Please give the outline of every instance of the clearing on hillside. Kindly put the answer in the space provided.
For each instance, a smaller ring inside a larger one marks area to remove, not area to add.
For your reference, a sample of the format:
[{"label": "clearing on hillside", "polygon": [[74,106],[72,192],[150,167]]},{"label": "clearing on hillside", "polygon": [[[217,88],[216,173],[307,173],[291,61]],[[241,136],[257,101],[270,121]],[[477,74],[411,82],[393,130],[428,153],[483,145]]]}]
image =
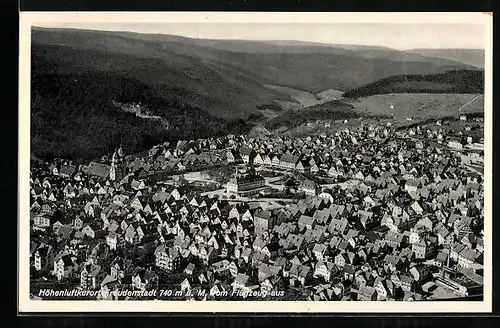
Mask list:
[{"label": "clearing on hillside", "polygon": [[313,93],[303,90],[301,90],[289,87],[269,84],[266,84],[265,87],[279,92],[284,93],[289,95],[301,105],[304,107],[311,106],[315,104],[319,101],[318,97]]},{"label": "clearing on hillside", "polygon": [[343,91],[331,89],[327,89],[329,90],[325,90],[316,94],[317,97],[323,100],[327,100],[331,101],[332,100],[340,100],[343,96]]},{"label": "clearing on hillside", "polygon": [[330,89],[325,90],[316,94],[307,91],[289,87],[269,84],[266,84],[265,87],[279,92],[285,94],[289,95],[295,102],[275,99],[276,104],[277,103],[285,110],[293,109],[293,110],[305,108],[325,103],[330,101],[337,100],[342,98],[343,91],[338,90]]},{"label": "clearing on hillside", "polygon": [[420,94],[414,93],[376,95],[355,99],[344,99],[343,101],[354,106],[353,110],[376,115],[387,115],[391,116],[395,119],[405,119],[410,117],[414,119],[420,119],[433,117],[457,116],[461,113],[484,112],[484,96],[477,94],[440,94],[434,93],[428,94],[424,93]]}]

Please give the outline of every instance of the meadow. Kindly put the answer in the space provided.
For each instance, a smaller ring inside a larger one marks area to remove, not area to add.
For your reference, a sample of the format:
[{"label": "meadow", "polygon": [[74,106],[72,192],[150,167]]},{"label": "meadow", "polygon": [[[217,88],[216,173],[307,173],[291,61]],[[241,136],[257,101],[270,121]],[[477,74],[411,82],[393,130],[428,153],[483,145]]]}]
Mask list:
[{"label": "meadow", "polygon": [[376,115],[387,115],[391,116],[395,119],[405,119],[410,117],[414,119],[421,119],[434,117],[457,116],[464,112],[484,112],[484,96],[476,94],[451,94],[429,93],[399,93],[393,94],[376,95],[355,99],[344,99],[343,101],[354,106],[354,111]]}]

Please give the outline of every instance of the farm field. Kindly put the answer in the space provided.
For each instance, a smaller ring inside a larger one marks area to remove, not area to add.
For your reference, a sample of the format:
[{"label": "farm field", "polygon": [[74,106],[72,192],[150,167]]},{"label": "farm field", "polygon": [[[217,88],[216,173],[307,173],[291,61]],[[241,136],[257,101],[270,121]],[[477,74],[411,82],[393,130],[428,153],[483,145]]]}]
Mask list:
[{"label": "farm field", "polygon": [[354,110],[375,115],[390,115],[396,120],[410,117],[414,119],[420,119],[434,117],[457,116],[461,113],[484,112],[484,96],[476,94],[448,94],[426,93],[418,94],[412,93],[376,95],[357,99],[344,99],[343,101],[354,106]]}]

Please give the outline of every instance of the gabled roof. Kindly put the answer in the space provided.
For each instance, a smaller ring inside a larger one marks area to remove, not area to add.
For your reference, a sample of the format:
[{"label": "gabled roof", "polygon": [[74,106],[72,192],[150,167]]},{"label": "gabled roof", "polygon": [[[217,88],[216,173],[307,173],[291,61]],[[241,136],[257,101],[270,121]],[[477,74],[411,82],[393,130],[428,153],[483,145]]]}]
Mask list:
[{"label": "gabled roof", "polygon": [[299,160],[299,156],[289,155],[290,154],[285,154],[280,158],[280,162],[284,162],[287,163],[296,165]]},{"label": "gabled roof", "polygon": [[91,162],[85,170],[87,174],[103,179],[107,179],[109,176],[110,168],[112,168],[108,165],[101,163],[95,162]]}]

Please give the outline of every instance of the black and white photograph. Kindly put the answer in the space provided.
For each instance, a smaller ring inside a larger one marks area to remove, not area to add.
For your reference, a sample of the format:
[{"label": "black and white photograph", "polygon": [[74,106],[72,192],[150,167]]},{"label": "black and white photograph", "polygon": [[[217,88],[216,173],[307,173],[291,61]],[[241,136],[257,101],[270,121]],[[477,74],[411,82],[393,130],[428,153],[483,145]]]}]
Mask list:
[{"label": "black and white photograph", "polygon": [[21,13],[20,65],[19,238],[20,310],[32,311],[307,312],[448,311],[481,312],[491,310],[491,220],[492,17],[484,13],[56,13]]}]

